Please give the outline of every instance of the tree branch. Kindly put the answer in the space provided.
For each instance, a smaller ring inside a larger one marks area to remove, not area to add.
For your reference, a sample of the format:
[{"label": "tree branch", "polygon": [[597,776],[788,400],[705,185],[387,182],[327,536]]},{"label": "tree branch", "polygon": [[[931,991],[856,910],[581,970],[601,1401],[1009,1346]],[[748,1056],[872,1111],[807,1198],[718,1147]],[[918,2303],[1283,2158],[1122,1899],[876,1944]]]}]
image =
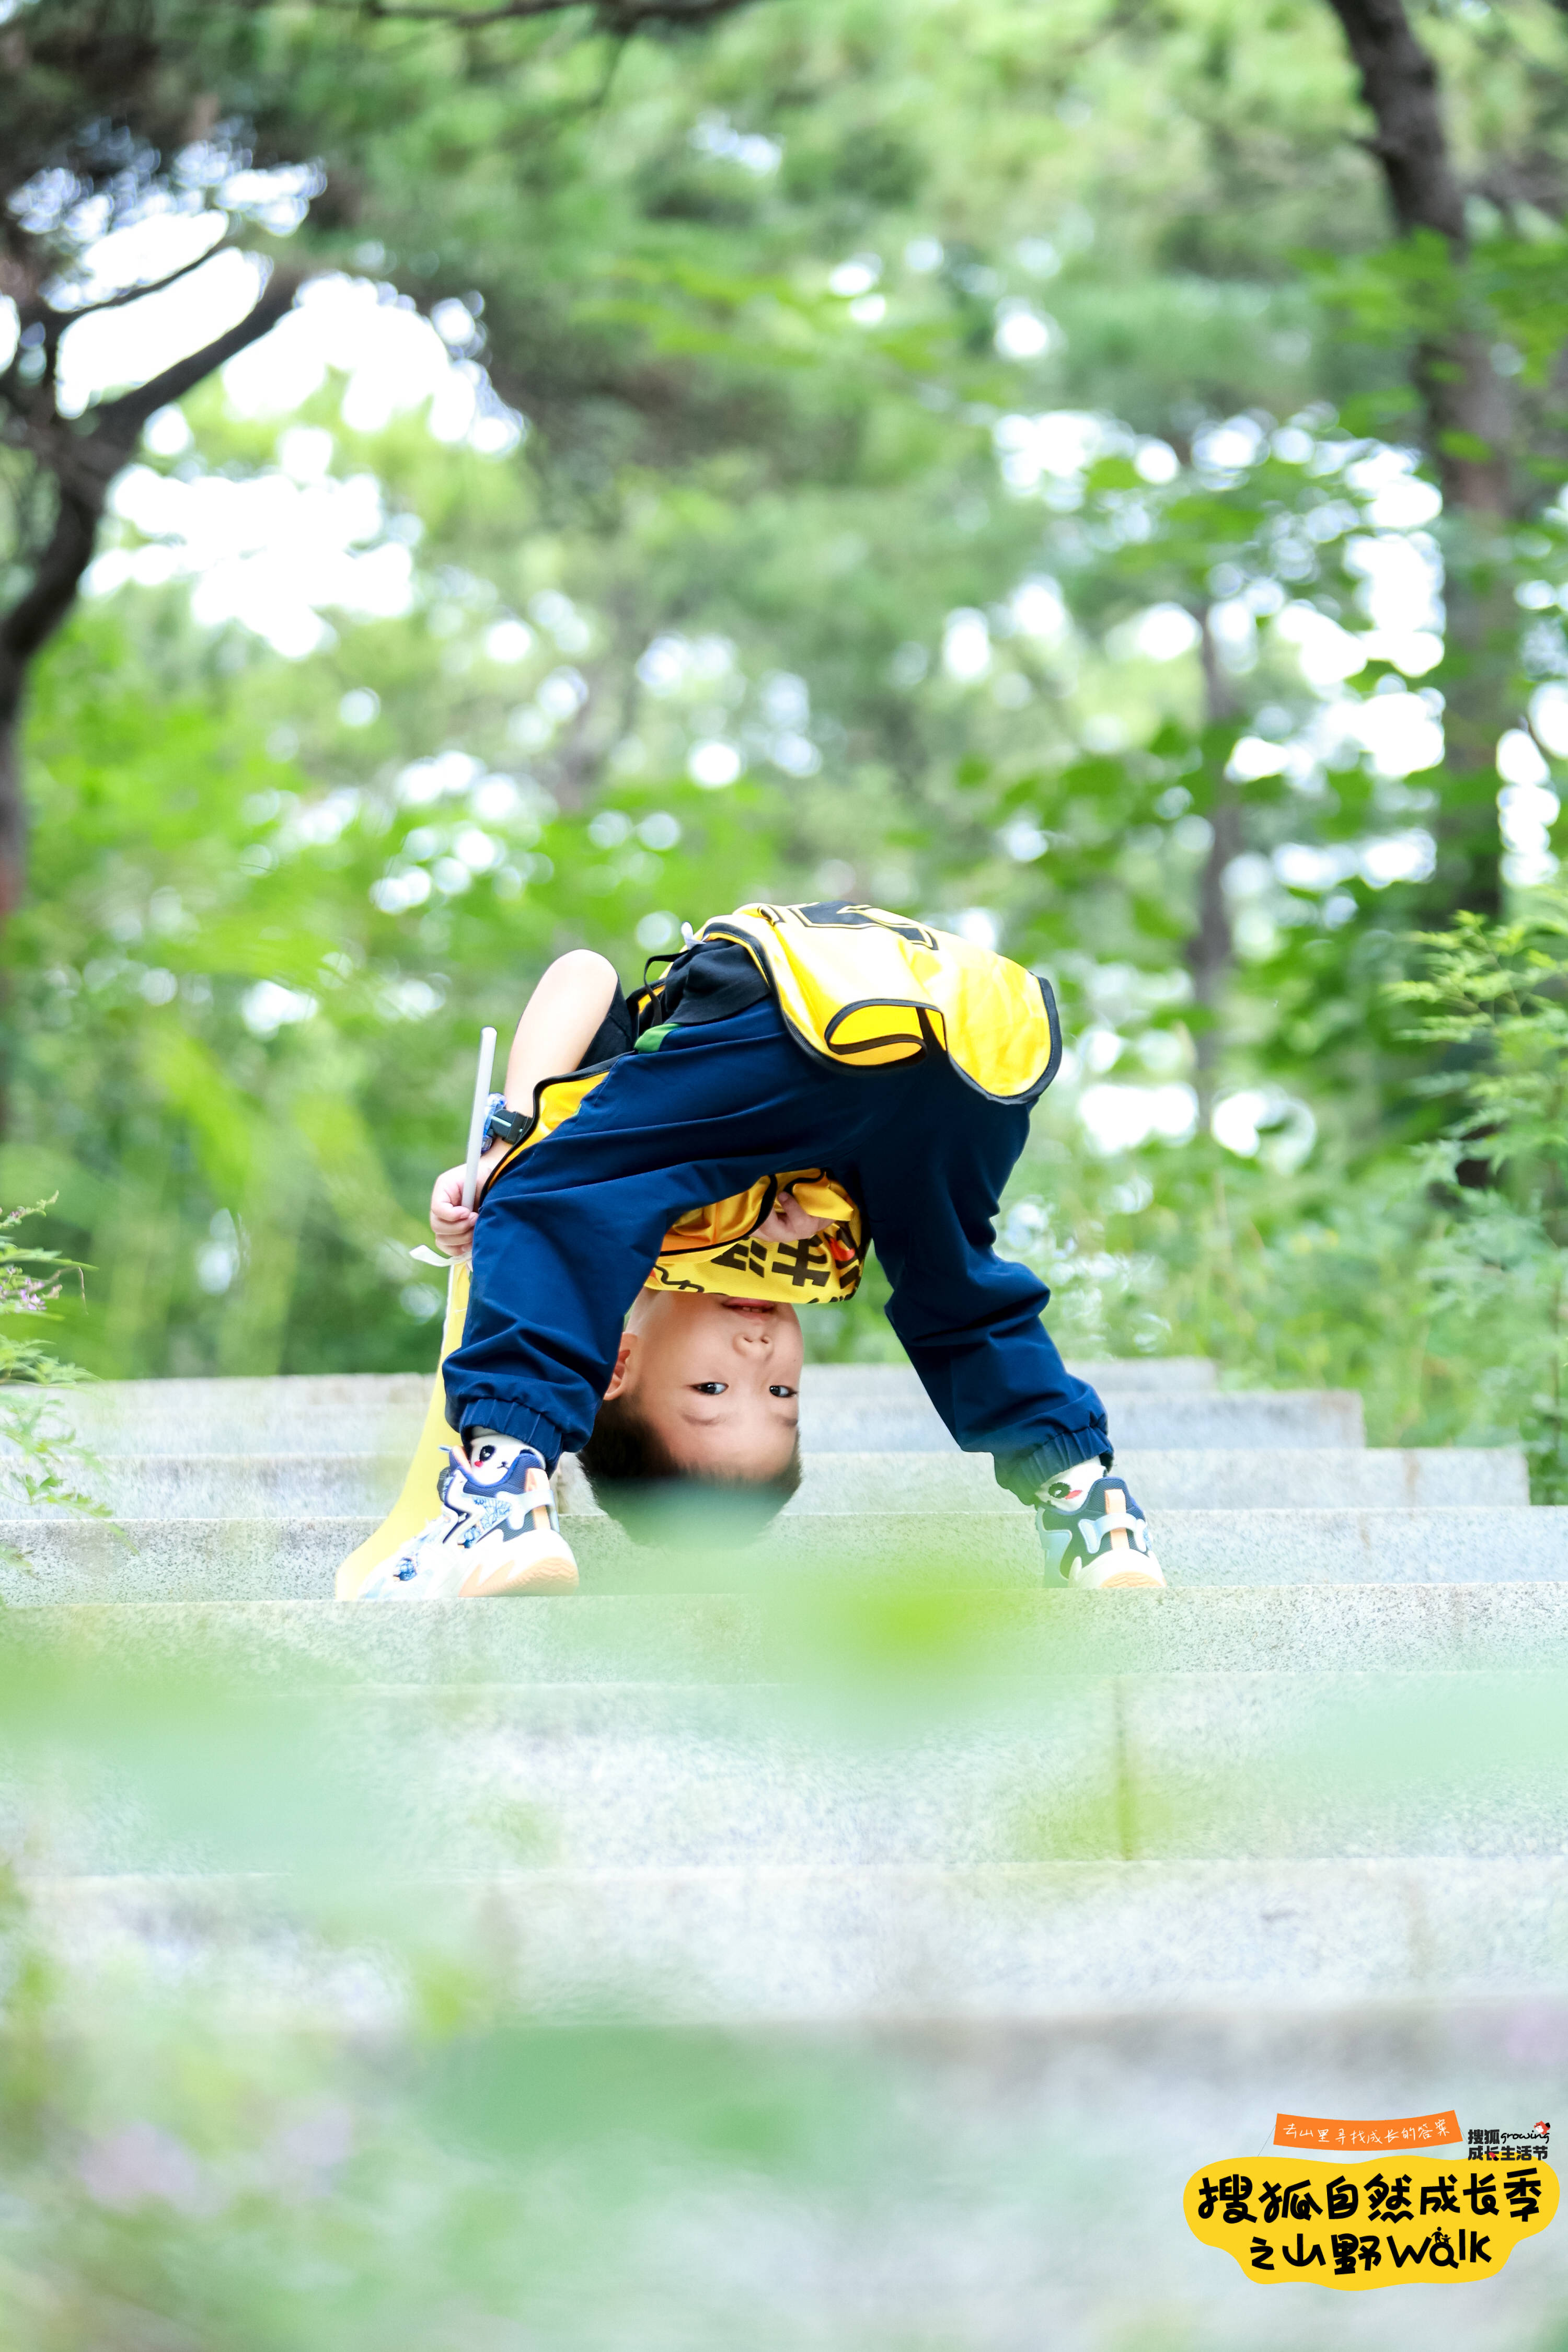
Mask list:
[{"label": "tree branch", "polygon": [[55,526],[26,591],[0,620],[0,726],[15,707],[26,667],[67,616],[89,562],[110,483],[128,458],[147,419],[155,410],[177,400],[233,357],[266,334],[292,306],[302,273],[276,269],[252,310],[231,329],[136,389],[88,413],[85,430],[59,419],[39,459],[56,477],[59,497]]},{"label": "tree branch", "polygon": [[62,331],[82,319],[119,309],[170,288],[196,270],[221,252],[239,249],[221,236],[209,248],[159,279],[132,286],[99,300],[66,310],[39,301],[33,307],[59,322]]},{"label": "tree branch", "polygon": [[252,310],[233,327],[134,391],[102,404],[78,422],[54,415],[47,428],[29,427],[27,437],[39,469],[54,476],[58,498],[53,530],[37,562],[29,587],[0,619],[0,922],[21,902],[26,836],[18,757],[19,721],[29,664],[68,614],[92,554],[110,486],[132,453],[146,419],[158,408],[178,399],[232,357],[265,335],[293,305],[303,273],[275,268]]},{"label": "tree branch", "polygon": [[88,413],[95,421],[91,438],[101,430],[121,437],[128,448],[154,410],[177,401],[226,362],[272,330],[292,307],[307,273],[302,268],[275,267],[254,309],[234,326],[187,357],[174,363],[144,385]]}]

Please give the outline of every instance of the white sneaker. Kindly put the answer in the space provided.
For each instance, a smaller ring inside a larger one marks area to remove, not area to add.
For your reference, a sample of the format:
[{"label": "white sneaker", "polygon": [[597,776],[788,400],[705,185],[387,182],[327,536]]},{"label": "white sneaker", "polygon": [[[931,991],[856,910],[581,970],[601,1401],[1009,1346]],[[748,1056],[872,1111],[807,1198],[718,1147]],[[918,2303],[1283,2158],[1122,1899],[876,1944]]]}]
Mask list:
[{"label": "white sneaker", "polygon": [[1121,1478],[1106,1473],[1099,1458],[1054,1475],[1040,1488],[1036,1500],[1036,1520],[1047,1562],[1076,1589],[1160,1588],[1165,1581],[1150,1543],[1145,1517]]},{"label": "white sneaker", "polygon": [[544,1460],[532,1448],[520,1447],[499,1476],[487,1483],[448,1451],[448,1465],[437,1484],[443,1509],[409,1544],[371,1570],[358,1595],[361,1600],[412,1599],[438,1601],[575,1591],[580,1580],[573,1552],[561,1533]]}]

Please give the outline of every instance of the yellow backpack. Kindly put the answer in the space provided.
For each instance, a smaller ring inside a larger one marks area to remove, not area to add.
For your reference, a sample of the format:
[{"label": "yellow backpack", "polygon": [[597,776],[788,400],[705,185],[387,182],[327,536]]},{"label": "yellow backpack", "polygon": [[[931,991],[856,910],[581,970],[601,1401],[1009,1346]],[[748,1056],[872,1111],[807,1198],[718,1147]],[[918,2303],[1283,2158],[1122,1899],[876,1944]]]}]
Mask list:
[{"label": "yellow backpack", "polygon": [[942,1052],[959,1076],[984,1096],[1005,1101],[1032,1102],[1054,1079],[1062,1055],[1059,1024],[1053,993],[1045,979],[971,941],[873,907],[827,902],[804,905],[752,904],[706,923],[699,937],[738,941],[757,963],[796,1040],[816,1057],[837,1066],[879,1067],[912,1061],[930,1052]]}]

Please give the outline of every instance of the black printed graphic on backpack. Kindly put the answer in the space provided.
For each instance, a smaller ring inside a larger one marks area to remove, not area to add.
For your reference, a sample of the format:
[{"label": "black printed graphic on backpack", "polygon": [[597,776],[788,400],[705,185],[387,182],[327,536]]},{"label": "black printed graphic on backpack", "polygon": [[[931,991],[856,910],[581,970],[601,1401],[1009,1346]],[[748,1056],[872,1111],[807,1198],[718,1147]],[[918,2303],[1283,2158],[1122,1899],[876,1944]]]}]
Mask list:
[{"label": "black printed graphic on backpack", "polygon": [[804,924],[815,929],[879,929],[893,932],[912,944],[934,950],[936,943],[933,932],[914,921],[889,917],[876,909],[847,902],[813,902],[795,907],[792,910]]}]

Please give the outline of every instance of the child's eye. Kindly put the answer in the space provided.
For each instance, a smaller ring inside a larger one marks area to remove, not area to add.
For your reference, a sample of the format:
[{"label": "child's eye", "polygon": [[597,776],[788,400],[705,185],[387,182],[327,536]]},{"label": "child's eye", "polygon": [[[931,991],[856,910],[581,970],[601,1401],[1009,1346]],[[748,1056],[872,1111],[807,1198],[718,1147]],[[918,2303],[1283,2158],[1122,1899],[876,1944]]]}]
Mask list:
[{"label": "child's eye", "polygon": [[795,1389],[783,1384],[771,1384],[769,1393],[775,1397],[786,1399],[794,1397],[798,1393]]},{"label": "child's eye", "polygon": [[728,1383],[721,1381],[709,1381],[693,1384],[697,1392],[711,1395],[721,1395],[727,1391]]}]

